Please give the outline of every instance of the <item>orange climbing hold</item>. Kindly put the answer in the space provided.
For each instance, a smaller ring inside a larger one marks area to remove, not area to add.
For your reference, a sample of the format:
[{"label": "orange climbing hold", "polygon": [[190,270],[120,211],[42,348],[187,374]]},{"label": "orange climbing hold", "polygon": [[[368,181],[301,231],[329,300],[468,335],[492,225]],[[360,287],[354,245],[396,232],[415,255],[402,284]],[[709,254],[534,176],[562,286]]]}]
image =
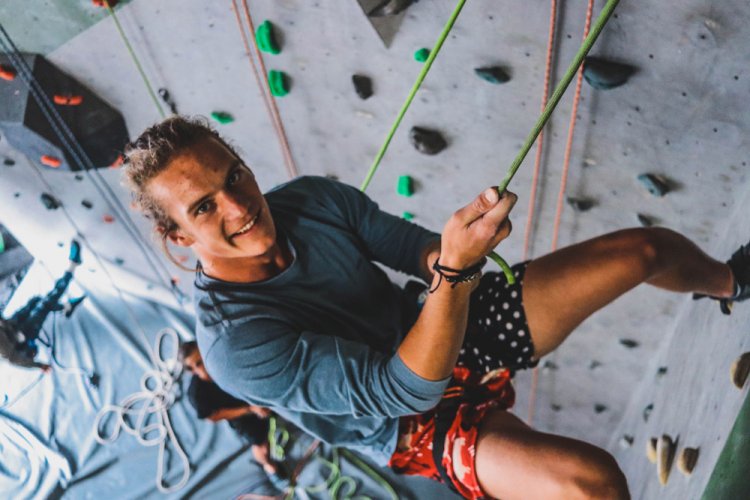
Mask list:
[{"label": "orange climbing hold", "polygon": [[106,7],[108,3],[109,7],[114,7],[118,2],[118,0],[108,0],[110,1],[104,0],[92,0],[92,2],[95,6],[102,7]]},{"label": "orange climbing hold", "polygon": [[63,163],[59,158],[49,155],[42,155],[40,158],[40,162],[44,165],[53,168],[58,168]]},{"label": "orange climbing hold", "polygon": [[10,81],[14,80],[17,73],[16,73],[15,69],[7,65],[0,65],[0,78],[5,80]]},{"label": "orange climbing hold", "polygon": [[66,95],[56,94],[53,98],[54,103],[58,105],[77,106],[81,104],[83,100],[83,97],[79,95]]},{"label": "orange climbing hold", "polygon": [[112,223],[116,220],[115,219],[112,215],[108,214],[105,214],[103,217],[103,221],[106,223]]}]

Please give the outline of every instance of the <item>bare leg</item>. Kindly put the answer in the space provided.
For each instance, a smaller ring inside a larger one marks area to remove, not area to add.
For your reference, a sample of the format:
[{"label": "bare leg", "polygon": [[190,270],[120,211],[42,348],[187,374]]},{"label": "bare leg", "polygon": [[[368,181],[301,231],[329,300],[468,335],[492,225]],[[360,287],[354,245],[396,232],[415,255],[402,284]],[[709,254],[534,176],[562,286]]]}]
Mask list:
[{"label": "bare leg", "polygon": [[624,500],[630,498],[626,480],[612,456],[597,447],[577,440],[535,431],[507,411],[497,410],[485,417],[479,432],[476,451],[476,470],[480,485],[492,498],[533,500],[537,499],[552,500],[601,499]]},{"label": "bare leg", "polygon": [[530,262],[524,276],[523,300],[530,331],[535,347],[535,357],[539,358],[555,349],[583,320],[627,291],[644,282],[668,290],[679,292],[697,292],[717,297],[729,297],[733,292],[733,278],[729,266],[711,258],[684,236],[665,228],[644,228],[623,230],[567,247]]}]

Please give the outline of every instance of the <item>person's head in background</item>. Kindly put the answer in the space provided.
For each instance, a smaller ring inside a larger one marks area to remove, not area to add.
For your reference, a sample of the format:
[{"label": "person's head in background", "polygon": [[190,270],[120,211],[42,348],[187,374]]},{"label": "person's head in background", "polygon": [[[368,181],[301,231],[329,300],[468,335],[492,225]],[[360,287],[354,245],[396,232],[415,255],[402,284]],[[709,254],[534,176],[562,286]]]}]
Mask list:
[{"label": "person's head in background", "polygon": [[199,378],[204,381],[210,382],[212,380],[206,369],[201,355],[196,342],[194,341],[189,341],[181,344],[179,350],[178,358],[185,369]]}]

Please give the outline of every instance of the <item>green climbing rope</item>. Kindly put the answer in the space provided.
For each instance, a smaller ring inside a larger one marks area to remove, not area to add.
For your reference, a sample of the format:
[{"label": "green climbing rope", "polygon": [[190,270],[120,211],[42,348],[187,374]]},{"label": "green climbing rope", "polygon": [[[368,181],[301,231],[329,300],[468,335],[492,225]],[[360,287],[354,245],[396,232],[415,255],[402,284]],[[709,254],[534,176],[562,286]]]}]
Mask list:
[{"label": "green climbing rope", "polygon": [[167,117],[143,69],[141,64],[121,26],[113,8],[108,0],[104,0],[104,3],[115,24],[118,31],[131,57],[134,62],[141,77],[144,82],[152,100],[154,103],[162,119]]},{"label": "green climbing rope", "polygon": [[[521,150],[511,164],[506,175],[498,187],[498,193],[503,194],[512,179],[553,112],[578,70],[612,14],[619,0],[608,0],[605,6],[602,10],[589,34],[582,44],[562,79],[555,88],[542,113],[529,134]],[[375,158],[360,189],[364,192],[371,181],[396,131],[444,42],[464,5],[466,0],[459,0],[457,5],[442,32],[410,91],[404,104],[401,108],[393,125],[389,131],[383,144]],[[502,257],[495,252],[491,252],[489,257],[500,266],[509,284],[515,284],[515,278],[510,267]]]}]

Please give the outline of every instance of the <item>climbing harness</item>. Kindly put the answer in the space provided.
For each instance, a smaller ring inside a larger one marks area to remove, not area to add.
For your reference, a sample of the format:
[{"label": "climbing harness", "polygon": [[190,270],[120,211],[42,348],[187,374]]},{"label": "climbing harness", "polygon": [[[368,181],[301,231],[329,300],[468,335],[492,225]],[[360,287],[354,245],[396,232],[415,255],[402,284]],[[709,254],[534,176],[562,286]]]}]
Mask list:
[{"label": "climbing harness", "polygon": [[[134,436],[141,445],[148,446],[159,446],[156,482],[157,487],[163,494],[179,490],[187,484],[190,476],[190,466],[189,459],[179,443],[172,427],[168,412],[179,395],[179,387],[177,383],[182,371],[182,367],[177,358],[179,338],[176,332],[170,328],[166,328],[157,333],[154,350],[157,356],[156,368],[145,372],[141,379],[141,390],[123,399],[119,405],[105,405],[98,413],[95,422],[95,440],[102,445],[114,442],[122,430]],[[182,478],[175,484],[168,487],[165,483],[165,452],[170,442],[175,449],[182,463]],[[172,356],[166,359],[161,356],[164,338],[169,338],[174,345]],[[114,416],[115,420],[111,431],[105,435],[103,427],[104,423],[110,416]]]},{"label": "climbing harness", "polygon": [[[552,113],[611,15],[620,0],[608,0],[596,21],[591,31],[584,41],[546,105],[541,115],[536,122],[516,157],[512,162],[505,176],[498,186],[498,193],[503,193],[516,173],[524,159],[549,119]],[[459,0],[422,69],[418,76],[398,114],[396,119],[370,168],[360,189],[365,191],[381,162],[386,150],[406,112],[417,92],[464,5],[467,0]],[[496,253],[492,252],[489,257],[501,267],[508,283],[515,284],[515,279],[509,265]]]}]

